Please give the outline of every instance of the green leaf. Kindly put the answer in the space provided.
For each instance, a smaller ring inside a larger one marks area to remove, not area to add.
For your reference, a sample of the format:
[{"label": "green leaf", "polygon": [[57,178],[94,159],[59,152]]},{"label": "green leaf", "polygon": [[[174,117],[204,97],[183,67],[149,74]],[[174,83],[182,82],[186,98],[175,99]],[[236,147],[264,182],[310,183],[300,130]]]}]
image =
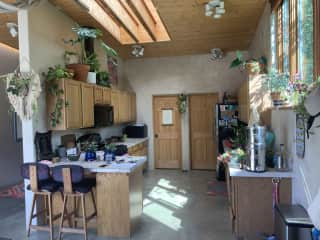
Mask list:
[{"label": "green leaf", "polygon": [[244,63],[239,59],[238,58],[234,60],[231,62],[230,68],[232,68],[240,66],[240,65]]}]

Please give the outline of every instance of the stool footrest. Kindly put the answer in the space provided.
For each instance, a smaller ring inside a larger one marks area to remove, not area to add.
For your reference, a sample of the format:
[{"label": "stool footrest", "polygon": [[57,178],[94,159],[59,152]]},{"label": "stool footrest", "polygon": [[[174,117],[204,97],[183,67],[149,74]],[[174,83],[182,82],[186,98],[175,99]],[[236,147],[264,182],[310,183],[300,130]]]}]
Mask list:
[{"label": "stool footrest", "polygon": [[73,233],[84,234],[87,232],[83,229],[68,228],[63,227],[62,229],[61,227],[61,233]]}]

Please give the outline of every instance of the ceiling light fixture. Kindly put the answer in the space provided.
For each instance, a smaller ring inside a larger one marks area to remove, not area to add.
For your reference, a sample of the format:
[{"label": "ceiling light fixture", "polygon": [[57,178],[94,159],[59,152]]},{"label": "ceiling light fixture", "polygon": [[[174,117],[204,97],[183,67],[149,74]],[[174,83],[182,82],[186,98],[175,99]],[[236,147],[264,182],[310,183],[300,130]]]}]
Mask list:
[{"label": "ceiling light fixture", "polygon": [[12,22],[8,22],[7,24],[6,22],[6,25],[10,33],[13,38],[17,37],[18,33],[18,26],[17,24]]},{"label": "ceiling light fixture", "polygon": [[133,49],[131,53],[132,55],[138,58],[138,57],[142,57],[144,54],[144,47],[141,45],[133,45],[132,47]]},{"label": "ceiling light fixture", "polygon": [[226,13],[226,11],[224,7],[224,1],[220,0],[210,0],[205,6],[205,16],[210,17],[212,16],[214,19],[218,19],[221,18],[222,15]]},{"label": "ceiling light fixture", "polygon": [[210,50],[211,54],[211,60],[218,60],[223,58],[224,56],[224,55],[223,51],[219,48],[214,48]]}]

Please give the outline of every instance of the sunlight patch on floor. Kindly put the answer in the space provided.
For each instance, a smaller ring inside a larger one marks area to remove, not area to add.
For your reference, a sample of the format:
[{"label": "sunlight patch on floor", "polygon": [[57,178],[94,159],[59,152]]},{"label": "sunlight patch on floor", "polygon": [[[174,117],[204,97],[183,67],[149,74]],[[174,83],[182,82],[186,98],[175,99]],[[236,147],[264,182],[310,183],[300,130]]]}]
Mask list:
[{"label": "sunlight patch on floor", "polygon": [[148,197],[152,199],[168,205],[169,206],[173,208],[183,208],[186,203],[187,203],[188,199],[188,198],[180,194],[175,193],[163,188],[157,186],[156,185],[148,195]]},{"label": "sunlight patch on floor", "polygon": [[149,204],[146,205],[143,210],[143,213],[153,219],[160,223],[161,223],[170,228],[173,230],[177,231],[182,228],[181,223],[181,219],[177,218],[178,217],[173,216],[174,213],[175,212],[158,203],[146,199],[145,198],[144,203],[149,201]]}]

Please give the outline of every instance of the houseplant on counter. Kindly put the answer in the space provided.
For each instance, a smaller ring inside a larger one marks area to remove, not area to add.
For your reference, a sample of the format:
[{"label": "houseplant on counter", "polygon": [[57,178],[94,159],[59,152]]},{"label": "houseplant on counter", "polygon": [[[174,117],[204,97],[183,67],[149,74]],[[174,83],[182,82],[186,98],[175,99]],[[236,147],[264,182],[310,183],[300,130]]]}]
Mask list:
[{"label": "houseplant on counter", "polygon": [[98,146],[97,142],[93,142],[95,141],[91,142],[86,142],[84,145],[85,157],[85,161],[92,161],[96,160],[96,151],[98,150]]},{"label": "houseplant on counter", "polygon": [[93,28],[83,27],[76,27],[72,28],[72,30],[77,33],[77,39],[73,39],[69,40],[68,41],[64,40],[65,42],[70,44],[73,46],[80,44],[81,53],[80,54],[79,63],[71,64],[67,65],[67,68],[73,69],[75,74],[75,79],[81,81],[87,81],[87,79],[88,73],[90,69],[90,65],[87,64],[87,54],[85,48],[85,39],[89,38],[93,38],[96,39],[102,36],[102,34],[101,30]]},{"label": "houseplant on counter", "polygon": [[64,100],[63,96],[64,92],[63,88],[60,87],[59,81],[63,79],[73,78],[73,73],[70,73],[70,71],[60,65],[57,65],[53,67],[49,67],[48,72],[42,74],[45,78],[46,82],[47,93],[54,97],[55,100],[54,109],[50,114],[49,119],[51,127],[55,127],[61,123],[62,114],[62,110],[65,104],[66,106],[67,104]]},{"label": "houseplant on counter", "polygon": [[106,162],[107,160],[107,163],[109,163],[113,160],[115,160],[115,157],[116,145],[111,143],[110,144],[106,144],[105,147],[105,153],[104,158]]},{"label": "houseplant on counter", "polygon": [[265,73],[267,72],[266,68],[267,64],[267,58],[263,56],[262,56],[258,59],[253,59],[253,58],[245,60],[243,59],[243,55],[241,51],[237,51],[236,54],[236,59],[234,59],[231,63],[230,68],[238,67],[241,70],[247,69],[249,72],[254,73]]}]

